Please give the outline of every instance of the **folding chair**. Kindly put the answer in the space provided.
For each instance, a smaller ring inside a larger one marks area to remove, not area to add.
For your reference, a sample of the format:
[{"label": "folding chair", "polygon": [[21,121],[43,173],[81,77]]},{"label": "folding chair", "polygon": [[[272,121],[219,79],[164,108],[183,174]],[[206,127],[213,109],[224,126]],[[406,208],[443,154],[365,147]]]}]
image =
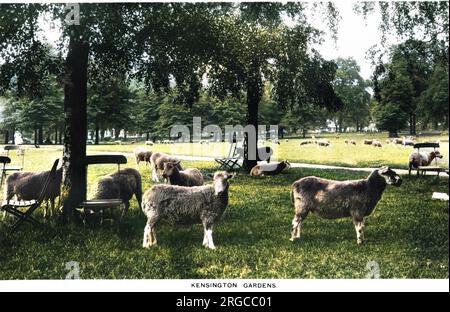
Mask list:
[{"label": "folding chair", "polygon": [[223,158],[218,158],[214,160],[220,165],[219,170],[232,170],[236,167],[237,168],[242,168],[242,166],[238,163],[243,157],[243,148],[238,146],[237,142],[232,142],[227,157]]},{"label": "folding chair", "polygon": [[35,225],[40,225],[42,224],[32,217],[33,212],[40,207],[44,200],[49,186],[51,181],[56,178],[56,172],[59,161],[59,159],[55,160],[55,161],[49,174],[43,185],[39,198],[37,200],[27,201],[14,201],[8,200],[3,202],[0,207],[0,211],[4,211],[14,216],[19,219],[11,226],[11,234],[23,223],[28,222]]},{"label": "folding chair", "polygon": [[[104,209],[120,209],[124,205],[119,193],[119,198],[112,199],[90,200],[84,200],[79,206],[79,210],[81,208],[84,224],[86,220],[86,215],[89,213],[100,213],[101,219],[101,225],[103,222]],[[96,155],[92,156],[86,156],[86,166],[92,165],[105,164],[117,164],[118,168],[118,174],[120,174],[120,165],[128,163],[126,157],[122,155]],[[120,193],[120,187],[119,190]]]},{"label": "folding chair", "polygon": [[1,168],[0,179],[0,189],[3,184],[3,181],[6,175],[6,164],[7,164],[11,163],[11,159],[9,157],[5,156],[0,156],[0,164]]},{"label": "folding chair", "polygon": [[10,157],[10,151],[16,150],[19,156],[20,157],[21,157],[20,165],[18,166],[9,166],[5,168],[5,172],[12,171],[22,171],[24,167],[25,150],[23,147],[16,145],[8,145],[3,148],[6,153],[6,157]]}]

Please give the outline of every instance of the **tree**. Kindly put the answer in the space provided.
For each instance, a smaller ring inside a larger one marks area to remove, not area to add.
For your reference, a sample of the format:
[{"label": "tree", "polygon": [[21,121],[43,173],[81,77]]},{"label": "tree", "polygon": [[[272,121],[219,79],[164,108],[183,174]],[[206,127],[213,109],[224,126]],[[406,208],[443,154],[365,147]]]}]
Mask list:
[{"label": "tree", "polygon": [[390,137],[398,137],[398,130],[404,128],[406,125],[407,116],[405,112],[399,106],[391,102],[389,102],[383,105],[380,105],[377,103],[374,104],[374,118],[378,129],[388,131]]},{"label": "tree", "polygon": [[365,124],[367,124],[369,113],[369,105],[371,98],[370,94],[367,90],[369,84],[359,75],[360,68],[354,59],[348,58],[350,59],[337,59],[336,63],[338,67],[336,74],[336,78],[333,83],[334,88],[338,97],[343,101],[343,106],[335,113],[336,123],[340,131],[341,131],[347,127],[344,125],[354,125],[356,130],[360,131]]}]

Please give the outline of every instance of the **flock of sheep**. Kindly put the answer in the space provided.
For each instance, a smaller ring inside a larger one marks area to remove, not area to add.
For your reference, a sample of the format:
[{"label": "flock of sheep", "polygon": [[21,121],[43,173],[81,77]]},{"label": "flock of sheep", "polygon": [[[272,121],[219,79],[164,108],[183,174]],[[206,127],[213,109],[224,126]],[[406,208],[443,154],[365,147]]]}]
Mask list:
[{"label": "flock of sheep", "polygon": [[[212,180],[211,184],[204,185],[204,176],[198,168],[183,168],[179,159],[164,153],[151,151],[145,148],[137,147],[134,153],[137,165],[143,161],[152,168],[152,181],[160,182],[160,174],[169,184],[156,184],[143,194],[141,174],[136,169],[128,168],[102,178],[98,183],[95,199],[110,199],[120,197],[125,205],[125,212],[128,210],[132,196],[136,197],[139,207],[148,219],[144,230],[143,247],[149,248],[157,244],[156,227],[161,220],[173,224],[192,224],[199,223],[203,225],[204,233],[203,245],[208,248],[215,249],[212,235],[214,226],[226,210],[229,199],[229,182],[236,174],[220,171],[210,176]],[[387,185],[401,186],[402,179],[390,167],[383,167],[372,172],[366,179],[345,181],[326,180],[318,177],[306,177],[292,183],[291,198],[295,208],[295,216],[292,222],[292,241],[299,239],[302,224],[310,212],[327,219],[352,218],[357,234],[357,243],[361,244],[364,239],[364,219],[373,212]],[[7,177],[5,191],[5,200],[11,200],[15,195],[19,201],[37,199],[40,187],[50,172],[15,172]],[[251,170],[250,175],[256,177],[277,175],[290,168],[291,164],[287,160],[277,163],[259,164]],[[56,198],[60,195],[60,188],[63,169],[59,168],[46,196],[47,203],[44,216],[53,211]],[[410,158],[410,168],[429,164],[433,157],[443,157],[435,153],[413,153]],[[48,211],[48,200],[52,208]],[[351,139],[347,144],[355,144]]]}]

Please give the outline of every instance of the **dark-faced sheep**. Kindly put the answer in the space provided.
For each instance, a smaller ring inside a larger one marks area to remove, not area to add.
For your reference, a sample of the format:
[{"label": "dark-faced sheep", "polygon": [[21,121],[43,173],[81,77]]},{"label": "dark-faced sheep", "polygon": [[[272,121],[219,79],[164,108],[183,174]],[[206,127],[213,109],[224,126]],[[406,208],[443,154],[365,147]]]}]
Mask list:
[{"label": "dark-faced sheep", "polygon": [[143,248],[149,248],[157,244],[156,231],[156,226],[159,221],[165,221],[170,224],[202,224],[204,229],[203,245],[208,248],[215,249],[212,234],[215,223],[220,220],[228,204],[228,200],[229,180],[234,177],[235,173],[220,172],[216,172],[213,177],[213,184],[209,185],[193,187],[186,187],[160,184],[154,186],[144,194],[143,205],[143,211],[147,218],[147,223],[144,231]]},{"label": "dark-faced sheep", "polygon": [[134,150],[134,153],[137,166],[142,161],[148,164],[150,163],[150,159],[152,154],[152,151],[149,150],[144,148],[139,147]]},{"label": "dark-faced sheep", "polygon": [[[5,197],[6,200],[11,200],[15,195],[18,200],[28,201],[33,200],[38,200],[41,194],[42,188],[48,178],[50,171],[44,171],[42,172],[17,172],[10,175],[6,178]],[[56,171],[55,178],[51,180],[43,200],[47,202],[44,211],[44,218],[49,214],[52,217],[55,205],[55,199],[60,196],[62,176],[62,168],[60,168]],[[48,207],[48,200],[51,204],[51,208]]]},{"label": "dark-faced sheep", "polygon": [[256,177],[271,176],[277,175],[281,173],[283,171],[290,168],[291,164],[286,160],[282,161],[277,164],[259,164],[253,167],[250,172],[250,176]]},{"label": "dark-faced sheep", "polygon": [[395,172],[388,167],[384,167],[373,171],[366,179],[357,180],[341,181],[328,180],[312,176],[303,178],[295,182],[292,186],[291,198],[295,208],[295,216],[292,223],[293,227],[291,241],[299,239],[302,225],[310,212],[326,219],[352,218],[357,234],[357,244],[363,243],[364,237],[364,218],[370,215],[374,210],[388,184],[397,186],[401,185],[402,180]]},{"label": "dark-faced sheep", "polygon": [[430,152],[416,152],[412,153],[409,157],[409,174],[411,174],[411,170],[413,169],[417,169],[422,166],[429,166],[433,160],[438,158],[442,159],[443,155],[438,151],[434,151]]},{"label": "dark-faced sheep", "polygon": [[[178,162],[180,160],[176,158],[161,152],[156,152],[151,155],[150,160],[151,165],[152,169],[152,180],[155,182],[159,182],[158,170],[163,171],[164,169],[164,164],[169,162],[174,163]],[[179,162],[177,166],[178,170],[183,170]]]},{"label": "dark-faced sheep", "polygon": [[372,145],[373,140],[368,139],[364,139],[363,142],[364,145]]},{"label": "dark-faced sheep", "polygon": [[190,187],[195,186],[199,186],[203,185],[204,181],[203,175],[199,169],[193,168],[188,168],[183,170],[179,170],[180,161],[175,162],[168,162],[164,163],[163,178],[168,179],[171,185],[185,186]]},{"label": "dark-faced sheep", "polygon": [[124,214],[128,211],[130,204],[129,202],[134,194],[137,200],[139,208],[142,209],[141,202],[142,204],[142,184],[140,172],[132,168],[126,168],[103,178],[98,182],[95,199],[121,199],[125,205]]}]

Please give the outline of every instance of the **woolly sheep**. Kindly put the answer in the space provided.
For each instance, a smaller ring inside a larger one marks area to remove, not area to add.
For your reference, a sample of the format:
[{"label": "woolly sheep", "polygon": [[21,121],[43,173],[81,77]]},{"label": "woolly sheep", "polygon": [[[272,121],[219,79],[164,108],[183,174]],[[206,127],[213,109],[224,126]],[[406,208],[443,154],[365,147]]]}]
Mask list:
[{"label": "woolly sheep", "polygon": [[156,230],[156,226],[158,222],[162,220],[172,224],[202,224],[204,229],[203,245],[208,248],[215,249],[212,234],[214,225],[222,216],[228,204],[228,200],[229,180],[233,178],[235,174],[226,172],[216,172],[213,177],[213,184],[209,185],[193,187],[188,187],[168,185],[163,184],[155,185],[144,194],[143,203],[143,211],[147,218],[147,223],[144,230],[143,247],[148,248],[157,245]]},{"label": "woolly sheep", "polygon": [[183,170],[179,170],[180,161],[175,162],[168,162],[164,163],[163,178],[168,179],[171,185],[185,186],[189,187],[194,186],[201,186],[204,182],[203,175],[199,169],[193,168],[188,168]]},{"label": "woolly sheep", "polygon": [[401,178],[392,170],[388,167],[384,167],[375,170],[365,179],[358,180],[340,181],[328,180],[312,176],[303,178],[295,182],[292,186],[291,199],[295,207],[295,216],[292,223],[293,227],[291,241],[294,241],[300,238],[301,227],[310,212],[326,219],[334,219],[351,217],[355,226],[358,244],[363,243],[364,237],[364,218],[368,216],[372,213],[381,197],[387,185],[400,186],[402,182]]}]

